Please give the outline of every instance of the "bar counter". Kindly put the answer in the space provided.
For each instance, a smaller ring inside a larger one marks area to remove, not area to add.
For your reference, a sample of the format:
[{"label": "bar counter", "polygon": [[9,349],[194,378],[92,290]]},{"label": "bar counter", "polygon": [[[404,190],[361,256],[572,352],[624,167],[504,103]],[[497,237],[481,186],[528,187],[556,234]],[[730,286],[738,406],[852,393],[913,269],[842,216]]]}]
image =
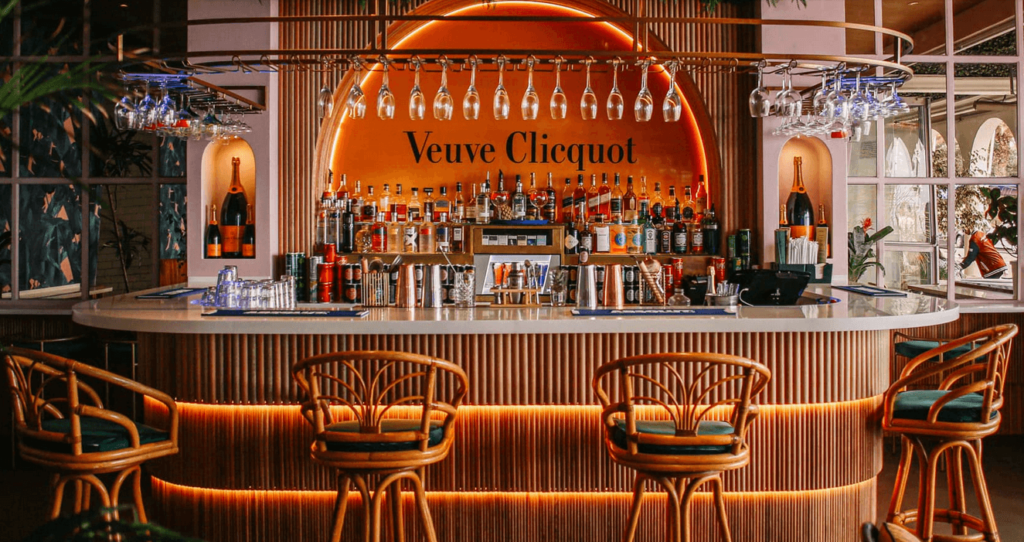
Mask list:
[{"label": "bar counter", "polygon": [[[313,432],[297,410],[298,392],[288,369],[299,359],[331,351],[389,349],[432,355],[458,363],[470,376],[470,389],[456,425],[455,448],[445,461],[427,470],[428,499],[439,539],[454,541],[583,541],[619,539],[628,516],[632,474],[610,462],[603,447],[599,407],[589,384],[598,365],[620,357],[667,351],[720,352],[750,357],[770,367],[774,378],[757,399],[762,411],[752,427],[750,465],[724,476],[729,520],[735,540],[791,541],[857,541],[861,522],[875,520],[876,478],[882,467],[882,435],[878,420],[881,397],[889,382],[889,331],[948,323],[958,319],[958,305],[932,297],[871,298],[819,286],[807,290],[838,303],[772,308],[739,307],[736,316],[575,318],[567,308],[387,309],[371,309],[366,319],[209,318],[187,300],[145,301],[128,296],[85,302],[74,307],[74,321],[84,325],[138,332],[141,345],[140,380],[172,395],[178,401],[181,454],[153,465],[152,516],[160,523],[213,542],[236,540],[326,540],[329,536],[336,485],[330,472],[313,464],[307,455]],[[664,538],[665,493],[652,492],[645,501],[638,541]],[[695,541],[716,540],[709,492],[695,498],[691,531]],[[343,540],[360,539],[362,514],[350,509]],[[418,539],[418,521],[411,521],[412,495],[406,495],[408,540]],[[146,404],[146,417],[164,416],[156,404]]]}]

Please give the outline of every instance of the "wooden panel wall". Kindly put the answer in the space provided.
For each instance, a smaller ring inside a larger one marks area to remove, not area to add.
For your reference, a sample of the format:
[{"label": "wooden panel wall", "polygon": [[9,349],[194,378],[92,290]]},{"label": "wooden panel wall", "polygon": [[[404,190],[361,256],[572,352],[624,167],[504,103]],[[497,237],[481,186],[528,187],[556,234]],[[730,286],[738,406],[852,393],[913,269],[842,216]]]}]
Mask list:
[{"label": "wooden panel wall", "polygon": [[[310,250],[314,233],[313,212],[322,187],[311,178],[317,131],[316,106],[317,91],[324,83],[322,74],[309,72],[281,74],[280,129],[279,245],[281,253]],[[757,205],[742,204],[758,193],[756,160],[757,146],[756,122],[747,113],[746,99],[754,85],[754,77],[722,73],[701,73],[693,77],[715,126],[722,163],[723,191],[716,209],[728,231],[739,228],[757,228],[760,211]],[[753,30],[739,28],[659,24],[653,30],[672,50],[723,51],[753,51],[756,47]],[[282,48],[363,47],[373,39],[372,29],[367,25],[347,24],[328,27],[310,23],[281,26],[280,42]],[[353,0],[328,0],[313,2],[302,0],[281,0],[280,15],[355,14],[361,4]],[[648,15],[656,17],[695,17],[704,15],[698,2],[660,2],[648,1]],[[753,6],[741,7],[721,4],[714,15],[724,17],[751,16]],[[628,13],[634,12],[633,0],[611,0],[612,5]],[[405,13],[423,4],[426,0],[412,0],[399,4]]]}]

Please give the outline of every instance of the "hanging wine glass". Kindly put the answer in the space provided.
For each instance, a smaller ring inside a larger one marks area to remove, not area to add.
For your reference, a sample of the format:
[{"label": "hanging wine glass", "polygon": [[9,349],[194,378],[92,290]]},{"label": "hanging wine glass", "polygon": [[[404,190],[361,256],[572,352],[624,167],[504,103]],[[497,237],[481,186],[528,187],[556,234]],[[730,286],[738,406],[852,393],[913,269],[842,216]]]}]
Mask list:
[{"label": "hanging wine glass", "polygon": [[115,104],[114,111],[114,115],[115,125],[117,129],[123,131],[132,127],[132,119],[135,109],[135,102],[129,97],[130,93],[126,84],[124,96]]},{"label": "hanging wine glass", "polygon": [[533,84],[533,69],[536,59],[531,54],[525,61],[527,66],[528,74],[528,84],[521,102],[521,112],[524,120],[536,120],[539,109],[539,96]]},{"label": "hanging wine glass", "polygon": [[751,93],[748,100],[749,110],[752,117],[768,117],[771,113],[771,101],[769,92],[763,83],[764,69],[766,64],[763,60],[758,63],[757,82],[757,86]]},{"label": "hanging wine glass", "polygon": [[503,85],[503,76],[506,59],[503,55],[497,58],[499,80],[495,92],[493,102],[493,113],[496,120],[506,120],[509,118],[511,103],[508,93]]},{"label": "hanging wine glass", "polygon": [[611,61],[613,69],[613,86],[606,103],[606,111],[609,120],[622,120],[624,109],[624,98],[619,90],[617,77],[618,71],[618,66],[622,60],[616,59]]},{"label": "hanging wine glass", "polygon": [[364,118],[366,109],[366,100],[365,95],[360,85],[360,76],[361,68],[360,59],[353,59],[354,76],[354,80],[346,101],[346,111],[349,117],[355,119],[360,119]]},{"label": "hanging wine glass", "polygon": [[[324,77],[323,85],[318,94],[317,104],[319,117],[322,119],[330,116],[333,110],[333,103],[334,101],[333,94],[327,83],[327,79],[326,75]],[[326,62],[325,61],[324,72],[326,74],[327,69]]]},{"label": "hanging wine glass", "polygon": [[675,82],[676,75],[678,68],[678,62],[671,62],[668,67],[670,76],[669,89],[663,101],[663,117],[665,122],[676,122],[680,120],[682,111],[682,98],[677,89]]},{"label": "hanging wine glass", "polygon": [[595,120],[597,116],[598,106],[598,100],[596,95],[591,86],[591,79],[590,75],[593,58],[589,58],[584,61],[586,68],[586,87],[581,98],[580,107],[583,120]]},{"label": "hanging wine glass", "polygon": [[412,59],[414,67],[414,85],[410,93],[409,106],[409,115],[411,120],[424,120],[426,103],[425,96],[420,87],[420,75],[421,61],[417,56]]},{"label": "hanging wine glass", "polygon": [[466,120],[477,120],[479,117],[480,103],[480,97],[475,86],[475,82],[478,59],[474,54],[468,61],[471,67],[471,77],[469,86],[463,100],[463,113]]},{"label": "hanging wine glass", "polygon": [[443,55],[437,60],[442,68],[441,83],[433,102],[433,114],[435,119],[442,121],[446,121],[451,120],[454,107],[454,101],[447,87],[447,79],[448,59]]},{"label": "hanging wine glass", "polygon": [[565,119],[567,110],[567,98],[560,85],[560,77],[561,63],[565,60],[559,57],[555,59],[556,83],[549,105],[552,119],[557,120]]},{"label": "hanging wine glass", "polygon": [[381,87],[378,93],[377,102],[377,114],[380,119],[385,120],[393,120],[396,107],[396,100],[394,94],[390,91],[389,84],[388,62],[385,57],[381,57],[380,61],[383,69]]},{"label": "hanging wine glass", "polygon": [[641,76],[642,80],[641,88],[635,101],[634,108],[636,122],[647,122],[651,120],[653,114],[654,102],[653,96],[649,90],[647,84],[650,61],[645,59],[642,63],[642,72]]}]

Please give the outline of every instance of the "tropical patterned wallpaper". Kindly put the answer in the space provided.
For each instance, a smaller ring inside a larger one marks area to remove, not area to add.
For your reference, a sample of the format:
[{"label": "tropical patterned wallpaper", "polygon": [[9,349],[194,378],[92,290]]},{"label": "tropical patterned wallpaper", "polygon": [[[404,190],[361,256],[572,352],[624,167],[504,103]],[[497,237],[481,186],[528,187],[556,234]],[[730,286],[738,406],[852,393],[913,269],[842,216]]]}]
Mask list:
[{"label": "tropical patterned wallpaper", "polygon": [[160,216],[159,227],[159,259],[177,259],[185,257],[186,247],[186,219],[187,191],[184,182],[186,171],[186,160],[187,140],[172,138],[164,138],[160,143],[158,172],[161,177],[175,177],[182,178],[182,184],[160,184],[159,212]]}]

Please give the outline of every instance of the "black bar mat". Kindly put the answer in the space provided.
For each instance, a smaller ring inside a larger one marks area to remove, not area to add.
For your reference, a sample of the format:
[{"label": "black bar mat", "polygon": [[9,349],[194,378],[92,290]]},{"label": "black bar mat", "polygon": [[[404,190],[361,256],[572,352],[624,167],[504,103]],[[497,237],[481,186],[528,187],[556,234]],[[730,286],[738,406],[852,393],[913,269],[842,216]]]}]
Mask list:
[{"label": "black bar mat", "polygon": [[849,286],[832,286],[833,288],[873,297],[906,297],[908,293],[904,292],[884,289],[870,286],[851,285]]},{"label": "black bar mat", "polygon": [[205,290],[207,288],[175,288],[166,290],[144,294],[137,295],[134,299],[149,300],[162,300],[171,299],[188,296]]}]

